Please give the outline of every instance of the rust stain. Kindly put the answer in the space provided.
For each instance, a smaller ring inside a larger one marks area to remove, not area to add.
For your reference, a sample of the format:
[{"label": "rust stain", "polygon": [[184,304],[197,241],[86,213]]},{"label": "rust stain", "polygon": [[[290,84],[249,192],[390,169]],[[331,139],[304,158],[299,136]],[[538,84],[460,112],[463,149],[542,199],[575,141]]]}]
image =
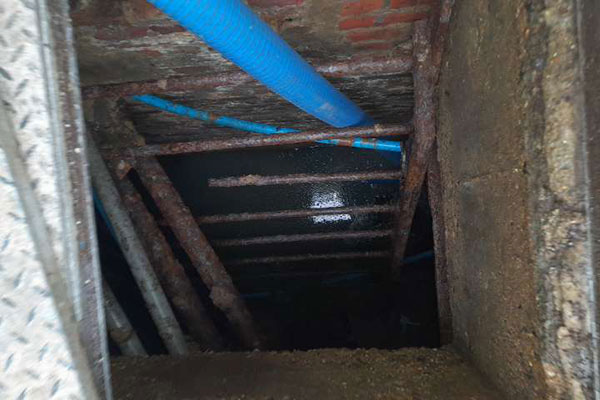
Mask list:
[{"label": "rust stain", "polygon": [[299,218],[304,218],[323,215],[348,214],[359,215],[372,214],[391,213],[396,211],[396,207],[389,205],[375,205],[371,206],[340,207],[336,208],[310,209],[287,210],[251,213],[241,213],[201,216],[196,218],[199,224],[211,224],[241,222],[267,220],[276,219]]},{"label": "rust stain", "polygon": [[[149,93],[160,94],[178,92],[188,92],[226,86],[235,86],[255,80],[244,72],[236,71],[207,76],[193,76],[175,77],[166,79],[86,87],[82,89],[82,94],[85,99],[102,98],[117,98]],[[365,75],[384,74],[399,74],[411,72],[413,61],[410,53],[396,55],[395,57],[354,59],[342,62],[338,62],[316,65],[315,69],[325,77],[357,77]]]},{"label": "rust stain", "polygon": [[248,134],[241,137],[234,137],[226,139],[193,141],[140,146],[123,149],[113,148],[104,148],[103,153],[106,158],[138,157],[149,157],[153,156],[230,150],[235,149],[254,148],[307,143],[328,139],[339,139],[359,137],[389,137],[394,136],[404,138],[409,137],[413,130],[412,124],[400,124],[378,125],[374,127],[315,130],[301,132],[270,135]]},{"label": "rust stain", "polygon": [[217,307],[222,310],[230,322],[240,335],[244,344],[250,348],[261,348],[263,340],[259,333],[250,313],[219,258],[198,226],[189,209],[184,203],[162,167],[154,157],[136,160],[135,167],[144,185],[150,194],[162,214],[169,223],[172,230],[210,292],[210,298]]},{"label": "rust stain", "polygon": [[245,186],[288,185],[310,183],[341,182],[379,180],[400,180],[403,173],[399,170],[383,170],[381,171],[355,172],[345,173],[323,174],[295,174],[276,176],[249,175],[237,177],[213,178],[209,179],[208,184],[209,187],[216,187],[227,188]]},{"label": "rust stain", "polygon": [[395,222],[393,254],[391,266],[391,272],[393,276],[397,276],[401,268],[416,207],[422,188],[436,135],[435,118],[435,82],[437,78],[439,69],[433,64],[431,42],[432,29],[431,21],[424,20],[415,23],[414,47],[415,69],[413,73],[415,89],[415,112],[413,121],[415,128],[415,134],[412,139],[406,174]]},{"label": "rust stain", "polygon": [[156,272],[161,284],[174,307],[185,321],[193,337],[203,348],[215,350],[221,349],[223,345],[220,335],[190,281],[184,269],[176,259],[167,241],[153,217],[145,206],[141,197],[129,179],[124,179],[116,183],[121,194],[123,202],[127,208],[133,220],[145,248],[148,253],[153,267]]}]

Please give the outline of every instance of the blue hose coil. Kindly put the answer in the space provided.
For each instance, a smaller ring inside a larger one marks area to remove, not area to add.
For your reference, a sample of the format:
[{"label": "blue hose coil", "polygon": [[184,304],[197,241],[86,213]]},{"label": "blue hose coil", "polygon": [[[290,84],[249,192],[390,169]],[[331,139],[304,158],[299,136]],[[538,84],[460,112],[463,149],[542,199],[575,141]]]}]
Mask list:
[{"label": "blue hose coil", "polygon": [[198,36],[204,41],[253,77],[301,109],[328,124],[338,128],[371,125],[375,122],[357,106],[320,75],[246,5],[239,0],[147,0],[152,4],[171,17],[184,27]]},{"label": "blue hose coil", "polygon": [[[269,135],[299,132],[298,130],[286,128],[280,128],[265,124],[255,123],[234,118],[226,117],[221,116],[217,117],[205,111],[193,109],[182,105],[176,104],[152,95],[137,95],[132,97],[133,100],[140,102],[171,113],[211,123],[219,126],[237,129],[244,131]],[[359,148],[382,151],[387,151],[401,154],[403,150],[402,146],[399,142],[384,140],[368,140],[357,138],[353,140],[352,147]],[[339,140],[335,139],[327,139],[316,142],[320,143],[334,145],[339,145]]]}]

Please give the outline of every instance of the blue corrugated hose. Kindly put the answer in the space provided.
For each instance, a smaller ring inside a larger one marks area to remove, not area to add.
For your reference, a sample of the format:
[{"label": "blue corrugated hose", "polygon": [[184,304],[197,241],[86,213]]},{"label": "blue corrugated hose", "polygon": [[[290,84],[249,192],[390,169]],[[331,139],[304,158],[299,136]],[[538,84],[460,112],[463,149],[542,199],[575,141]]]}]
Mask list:
[{"label": "blue corrugated hose", "polygon": [[321,76],[247,6],[239,0],[147,0],[167,14],[256,79],[304,111],[335,127],[367,126],[373,124],[373,120]]},{"label": "blue corrugated hose", "polygon": [[[216,117],[205,111],[197,110],[181,105],[150,95],[138,95],[133,97],[133,100],[144,103],[165,111],[175,114],[215,124],[219,126],[233,128],[245,131],[270,135],[271,134],[276,134],[300,132],[294,129],[280,128],[269,125],[250,122],[228,117]],[[366,140],[357,138],[353,140],[352,147],[375,150],[402,153],[403,149],[400,143],[395,141],[379,140]],[[340,140],[332,139],[318,141],[318,143],[337,145]]]}]

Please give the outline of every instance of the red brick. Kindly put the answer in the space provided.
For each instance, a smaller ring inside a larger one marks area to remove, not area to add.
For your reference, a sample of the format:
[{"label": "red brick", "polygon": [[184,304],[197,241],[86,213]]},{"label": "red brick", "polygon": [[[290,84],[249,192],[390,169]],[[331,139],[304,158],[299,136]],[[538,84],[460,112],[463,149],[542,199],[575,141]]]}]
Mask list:
[{"label": "red brick", "polygon": [[275,7],[290,6],[294,5],[298,6],[302,4],[304,0],[249,0],[248,3],[250,6],[259,7]]},{"label": "red brick", "polygon": [[350,19],[342,20],[339,24],[339,30],[348,30],[360,28],[365,28],[373,26],[375,23],[375,17],[364,17],[366,18]]},{"label": "red brick", "polygon": [[123,10],[123,14],[126,21],[132,24],[149,20],[153,20],[162,19],[166,18],[165,14],[163,13],[145,0],[130,0],[122,3]]},{"label": "red brick", "polygon": [[407,23],[402,25],[378,29],[373,29],[349,32],[346,37],[352,42],[381,41],[386,41],[399,42],[407,40],[410,36],[411,32],[411,24]]},{"label": "red brick", "polygon": [[144,54],[142,55],[153,58],[157,58],[162,56],[162,53],[159,51],[154,50],[150,49],[143,49],[137,52],[140,54]]},{"label": "red brick", "polygon": [[160,26],[156,25],[158,26],[150,26],[149,29],[160,34],[165,34],[178,33],[186,31],[186,29],[179,25],[164,26]]},{"label": "red brick", "polygon": [[427,18],[428,14],[427,12],[414,12],[412,13],[399,13],[393,14],[386,16],[382,24],[383,25],[388,25],[401,23],[412,22],[422,19]]},{"label": "red brick", "polygon": [[362,0],[349,3],[344,5],[341,12],[341,16],[357,16],[362,14],[366,14],[383,8],[384,4],[384,0]]},{"label": "red brick", "polygon": [[395,9],[410,7],[416,6],[419,5],[431,5],[435,3],[440,0],[391,0],[390,3],[390,8]]},{"label": "red brick", "polygon": [[395,9],[401,8],[410,7],[417,5],[418,1],[416,0],[391,0],[390,4],[390,8]]},{"label": "red brick", "polygon": [[391,50],[394,48],[394,44],[390,42],[369,42],[365,43],[358,43],[354,45],[354,48],[365,51],[386,51]]},{"label": "red brick", "polygon": [[118,41],[130,40],[133,39],[146,36],[148,35],[148,28],[122,27],[106,27],[104,28],[99,28],[95,34],[95,38],[99,40]]}]

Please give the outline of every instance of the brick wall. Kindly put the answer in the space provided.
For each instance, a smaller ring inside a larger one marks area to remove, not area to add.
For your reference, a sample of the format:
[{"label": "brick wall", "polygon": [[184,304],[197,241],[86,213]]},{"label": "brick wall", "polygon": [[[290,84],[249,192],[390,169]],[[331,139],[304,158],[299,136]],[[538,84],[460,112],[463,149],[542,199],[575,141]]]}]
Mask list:
[{"label": "brick wall", "polygon": [[354,0],[352,1],[345,1],[341,8],[338,28],[345,38],[358,50],[390,50],[409,39],[412,33],[412,22],[427,17],[434,0]]},{"label": "brick wall", "polygon": [[[410,38],[413,21],[427,17],[431,5],[437,0],[339,0],[339,12],[338,21],[332,23],[336,24],[341,37],[359,49],[390,49]],[[97,38],[102,40],[105,34],[115,40],[115,35],[122,35],[122,40],[143,36],[163,33],[156,30],[149,32],[143,29],[154,21],[163,21],[167,18],[145,0],[126,0],[122,1],[110,0],[95,0],[89,2],[85,8],[75,10],[72,14],[75,25],[84,26],[93,25],[104,28]],[[319,8],[311,5],[334,0],[247,0],[247,3],[259,13],[263,19],[279,31],[291,17],[298,23],[298,19]],[[176,32],[176,29],[163,32],[168,33]]]},{"label": "brick wall", "polygon": [[[75,0],[72,14],[77,41],[78,58],[82,67],[80,76],[85,85],[137,80],[160,79],[164,77],[213,73],[231,68],[221,58],[179,25],[144,0]],[[426,17],[434,0],[247,0],[248,4],[279,34],[310,62],[330,62],[352,58],[386,56],[394,50],[402,51],[409,47],[413,21]]]}]

